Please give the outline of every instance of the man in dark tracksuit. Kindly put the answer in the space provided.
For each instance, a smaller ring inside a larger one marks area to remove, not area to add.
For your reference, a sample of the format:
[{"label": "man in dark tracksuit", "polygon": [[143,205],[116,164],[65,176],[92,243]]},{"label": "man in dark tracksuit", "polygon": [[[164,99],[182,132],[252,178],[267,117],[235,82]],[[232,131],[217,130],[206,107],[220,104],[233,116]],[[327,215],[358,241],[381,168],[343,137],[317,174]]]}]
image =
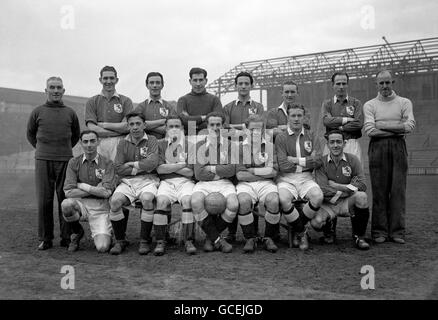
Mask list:
[{"label": "man in dark tracksuit", "polygon": [[27,139],[36,150],[35,155],[35,174],[38,208],[38,235],[41,242],[37,249],[44,250],[52,248],[53,230],[54,226],[53,215],[53,202],[55,189],[57,195],[61,242],[60,246],[67,247],[70,241],[70,228],[62,217],[61,203],[65,198],[63,188],[68,161],[72,156],[72,149],[79,140],[80,132],[78,117],[73,109],[63,104],[62,98],[65,91],[61,77],[52,77],[47,80],[45,92],[48,98],[46,103],[34,109],[31,114],[27,126]]}]

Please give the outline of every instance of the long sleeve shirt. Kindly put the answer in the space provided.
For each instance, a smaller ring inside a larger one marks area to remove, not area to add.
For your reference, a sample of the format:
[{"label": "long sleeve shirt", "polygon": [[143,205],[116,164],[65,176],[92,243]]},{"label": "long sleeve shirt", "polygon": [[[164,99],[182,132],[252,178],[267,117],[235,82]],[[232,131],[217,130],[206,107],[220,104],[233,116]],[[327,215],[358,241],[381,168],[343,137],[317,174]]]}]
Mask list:
[{"label": "long sleeve shirt", "polygon": [[[158,151],[159,157],[158,166],[164,164],[179,163],[183,162],[188,163],[189,144],[187,136],[178,143],[169,141],[168,139],[163,139],[158,141]],[[177,177],[186,177],[175,172],[174,173],[164,174],[160,174],[160,179],[162,180],[169,179]],[[187,167],[193,170],[193,164],[187,164]]]},{"label": "long sleeve shirt", "polygon": [[394,91],[391,96],[387,98],[382,97],[379,92],[377,97],[366,102],[363,108],[364,112],[364,129],[368,136],[375,130],[377,130],[376,125],[379,121],[400,122],[405,123],[408,130],[404,134],[414,131],[415,125],[415,119],[414,119],[412,102],[408,99],[397,95]]},{"label": "long sleeve shirt", "polygon": [[97,125],[99,121],[100,122],[118,123],[122,121],[125,116],[129,113],[133,111],[133,104],[130,98],[115,92],[113,96],[108,99],[101,93],[92,97],[86,102],[85,113],[85,123],[91,122]]},{"label": "long sleeve shirt", "polygon": [[62,103],[46,102],[45,104],[37,107],[31,112],[27,125],[27,138],[31,145],[36,148],[35,159],[42,160],[63,161],[67,161],[73,156],[72,149],[79,140],[80,134],[80,127],[78,118],[76,112],[71,108]]},{"label": "long sleeve shirt", "polygon": [[[289,127],[286,131],[277,135],[275,142],[275,149],[277,153],[277,158],[279,170],[282,174],[311,171],[321,165],[321,154],[312,151],[321,149],[315,146],[317,139],[313,133],[303,128],[297,136]],[[286,158],[289,156],[299,158],[299,163],[298,165],[291,162]]]},{"label": "long sleeve shirt", "polygon": [[71,159],[68,164],[66,172],[66,177],[63,190],[66,192],[77,188],[77,183],[86,183],[95,187],[101,183],[102,187],[108,190],[112,193],[114,191],[118,181],[113,162],[110,160],[98,154],[96,158],[90,161],[86,159],[84,154],[83,154]]},{"label": "long sleeve shirt", "polygon": [[229,128],[229,124],[240,124],[245,123],[246,119],[251,115],[256,114],[261,115],[264,113],[264,109],[263,105],[257,102],[250,99],[249,101],[243,102],[239,100],[235,100],[231,102],[224,106],[223,110],[226,118],[225,124],[225,128]]},{"label": "long sleeve shirt", "polygon": [[[322,158],[322,166],[315,171],[315,179],[323,192],[325,201],[330,201],[335,196],[338,191],[339,190],[329,185],[329,180],[333,181],[340,184],[346,184],[347,186],[352,192],[357,191],[366,191],[365,177],[359,160],[354,154],[344,153],[338,165],[331,159],[330,154],[327,155]],[[340,196],[336,203],[338,203],[345,196]]]},{"label": "long sleeve shirt", "polygon": [[[124,139],[120,140],[117,149],[117,153],[115,159],[115,165],[117,174],[121,177],[130,177],[143,175],[149,173],[154,173],[155,170],[158,164],[158,146],[157,139],[153,136],[149,136],[145,133],[141,140],[135,143],[129,133]],[[138,162],[139,172],[131,167],[129,167],[123,165],[128,162]]]},{"label": "long sleeve shirt", "polygon": [[[362,104],[358,99],[348,96],[341,102],[335,95],[332,99],[328,99],[323,102],[322,109],[322,114],[323,122],[326,128],[326,132],[329,132],[330,130],[342,128],[341,130],[344,131],[346,139],[359,139],[362,135],[361,131],[364,124]],[[346,122],[346,118],[354,118],[354,121]]]},{"label": "long sleeve shirt", "polygon": [[209,113],[215,111],[222,112],[222,106],[221,102],[218,97],[217,97],[205,91],[199,94],[191,92],[179,98],[177,104],[177,112],[181,119],[183,123],[186,134],[188,129],[188,121],[196,121],[196,133],[203,129],[206,129],[206,122],[202,120],[201,116],[205,116]]},{"label": "long sleeve shirt", "polygon": [[[194,170],[195,178],[200,181],[213,181],[216,175],[222,178],[232,178],[235,174],[235,167],[236,159],[233,160],[233,153],[235,155],[231,148],[231,142],[227,139],[221,137],[217,144],[210,144],[207,138],[198,142],[196,145],[196,151],[197,157],[196,162],[194,165]],[[208,166],[215,166],[216,170],[216,174],[210,171],[206,167]]]}]

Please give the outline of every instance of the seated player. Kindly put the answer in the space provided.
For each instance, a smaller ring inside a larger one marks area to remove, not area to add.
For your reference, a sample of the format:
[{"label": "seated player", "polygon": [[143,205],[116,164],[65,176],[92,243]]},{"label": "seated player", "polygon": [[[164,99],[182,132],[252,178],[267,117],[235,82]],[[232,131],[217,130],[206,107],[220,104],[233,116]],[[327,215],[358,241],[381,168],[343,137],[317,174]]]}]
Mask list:
[{"label": "seated player", "polygon": [[343,152],[346,142],[345,136],[343,132],[339,130],[332,130],[326,134],[327,144],[330,153],[322,158],[322,166],[316,170],[316,180],[324,194],[324,201],[319,211],[311,223],[315,230],[324,232],[323,242],[330,244],[335,242],[336,233],[336,216],[349,216],[351,219],[353,237],[356,247],[362,250],[369,250],[369,245],[364,239],[369,217],[369,211],[366,190],[365,178],[360,161],[355,155]]},{"label": "seated player", "polygon": [[192,191],[195,185],[192,179],[193,173],[193,165],[187,165],[188,142],[184,134],[184,129],[181,119],[175,115],[167,117],[166,124],[166,136],[164,140],[159,141],[159,163],[157,170],[161,180],[156,197],[156,209],[153,222],[157,241],[157,245],[154,251],[154,255],[162,255],[165,251],[165,236],[166,228],[169,222],[168,217],[171,213],[171,204],[178,201],[181,205],[183,210],[181,216],[183,237],[185,245],[185,249],[188,254],[195,254],[197,250],[194,244],[194,219],[191,204],[191,199]]},{"label": "seated player", "polygon": [[277,165],[273,150],[272,135],[268,141],[265,140],[265,122],[263,117],[259,115],[250,115],[246,121],[245,125],[249,132],[246,136],[246,139],[241,143],[239,164],[236,167],[236,175],[238,182],[236,187],[239,203],[238,219],[243,231],[246,243],[243,249],[246,252],[253,252],[256,248],[254,221],[252,212],[255,205],[259,202],[264,204],[266,213],[265,216],[265,230],[264,245],[265,249],[271,252],[276,252],[278,249],[273,240],[276,234],[276,227],[280,221],[278,188],[272,179],[276,177],[277,173],[276,168]]},{"label": "seated player", "polygon": [[150,245],[152,241],[151,234],[153,225],[154,211],[154,200],[159,183],[159,179],[155,172],[158,162],[158,147],[157,140],[154,136],[148,135],[144,132],[145,126],[145,118],[143,114],[132,112],[127,115],[128,125],[130,132],[126,137],[119,142],[115,162],[116,171],[121,181],[110,200],[110,217],[113,228],[116,241],[115,245],[111,248],[110,253],[116,255],[122,253],[128,244],[126,240],[126,229],[128,217],[123,214],[122,207],[133,203],[137,200],[140,200],[142,204],[139,253],[141,255],[148,254],[151,250]]},{"label": "seated player", "polygon": [[117,179],[112,161],[97,153],[97,147],[99,143],[98,135],[95,131],[89,130],[81,131],[80,139],[80,143],[83,150],[83,154],[71,159],[68,164],[64,186],[66,198],[61,204],[64,219],[68,222],[72,230],[71,241],[67,250],[73,252],[78,250],[80,241],[85,232],[79,221],[88,221],[90,226],[91,234],[96,248],[98,252],[104,252],[108,251],[111,243],[111,224],[109,218],[109,213],[110,209],[108,200],[115,188]]},{"label": "seated player", "polygon": [[[275,147],[277,155],[278,166],[280,171],[276,181],[278,189],[282,213],[294,232],[294,237],[293,246],[306,251],[309,247],[306,225],[317,213],[323,201],[323,194],[320,188],[313,178],[312,171],[321,165],[321,158],[319,154],[317,155],[315,150],[319,150],[314,144],[316,140],[312,132],[305,129],[303,125],[305,110],[301,105],[293,104],[288,107],[288,126],[286,131],[278,134],[275,141]],[[304,205],[302,212],[295,208],[293,202],[297,199],[304,199],[309,201]]]},{"label": "seated player", "polygon": [[[212,112],[207,115],[207,122],[208,134],[205,139],[198,142],[196,146],[197,155],[194,167],[195,177],[198,181],[194,187],[191,202],[194,216],[196,220],[206,234],[206,239],[203,251],[210,252],[216,249],[221,249],[222,252],[227,253],[232,252],[232,247],[225,239],[220,236],[221,232],[226,229],[236,216],[238,208],[238,201],[236,191],[234,185],[229,179],[235,175],[235,164],[233,164],[231,157],[234,151],[230,149],[231,143],[228,139],[223,137],[220,132],[223,127],[225,121],[225,117],[222,112]],[[226,199],[226,210],[219,216],[213,216],[208,214],[204,206],[204,198],[212,192],[219,192],[223,194]],[[238,148],[235,153],[234,155],[238,154]]]}]

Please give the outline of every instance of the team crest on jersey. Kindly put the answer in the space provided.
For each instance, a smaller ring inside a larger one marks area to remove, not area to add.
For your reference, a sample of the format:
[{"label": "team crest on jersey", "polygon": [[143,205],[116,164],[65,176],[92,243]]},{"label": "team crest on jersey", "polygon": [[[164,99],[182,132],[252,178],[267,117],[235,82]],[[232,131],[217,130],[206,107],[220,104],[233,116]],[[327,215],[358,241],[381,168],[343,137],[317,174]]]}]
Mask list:
[{"label": "team crest on jersey", "polygon": [[312,150],[312,142],[310,141],[304,141],[304,147],[305,149],[309,154]]},{"label": "team crest on jersey", "polygon": [[160,107],[160,110],[159,111],[161,116],[166,117],[167,117],[169,112],[168,109],[164,108],[165,107]]},{"label": "team crest on jersey", "polygon": [[123,109],[121,104],[119,102],[118,104],[114,104],[114,105],[113,107],[115,112],[118,113],[122,113]]},{"label": "team crest on jersey", "polygon": [[146,146],[144,147],[140,147],[140,155],[141,157],[145,157],[147,156],[147,152],[148,148]]},{"label": "team crest on jersey", "polygon": [[353,116],[354,114],[355,109],[354,106],[346,106],[346,110],[348,114],[349,115]]},{"label": "team crest on jersey", "polygon": [[349,177],[351,176],[352,170],[350,166],[344,166],[346,167],[342,167],[342,172],[344,176]]},{"label": "team crest on jersey", "polygon": [[256,108],[251,107],[251,108],[248,109],[249,115],[253,115],[256,114]]},{"label": "team crest on jersey", "polygon": [[102,179],[104,174],[105,174],[105,169],[97,168],[95,170],[95,174],[98,179]]}]

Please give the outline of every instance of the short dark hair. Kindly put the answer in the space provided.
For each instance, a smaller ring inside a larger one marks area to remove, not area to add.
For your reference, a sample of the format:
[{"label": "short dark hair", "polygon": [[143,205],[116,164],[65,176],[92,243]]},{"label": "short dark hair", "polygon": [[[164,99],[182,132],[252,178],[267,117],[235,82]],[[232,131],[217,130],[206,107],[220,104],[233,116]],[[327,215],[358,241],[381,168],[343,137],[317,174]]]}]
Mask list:
[{"label": "short dark hair", "polygon": [[334,82],[336,77],[336,76],[341,75],[345,75],[347,78],[347,84],[349,81],[349,77],[348,73],[342,71],[336,72],[332,75],[331,80],[332,84],[336,83]]},{"label": "short dark hair", "polygon": [[103,72],[107,71],[114,72],[117,79],[117,73],[116,69],[112,66],[104,66],[100,71],[100,77],[102,77]]},{"label": "short dark hair", "polygon": [[180,117],[178,116],[180,115],[172,114],[166,117],[166,125],[168,121],[171,120],[179,120],[183,126],[183,123]]},{"label": "short dark hair", "polygon": [[325,137],[328,142],[328,140],[330,135],[333,134],[338,134],[342,135],[343,140],[347,139],[346,138],[345,133],[342,131],[338,129],[334,129],[332,130],[331,130],[325,133],[324,137]]},{"label": "short dark hair", "polygon": [[299,109],[303,110],[303,115],[307,114],[306,113],[306,110],[304,106],[304,105],[298,103],[294,103],[292,104],[287,106],[287,113],[289,117],[289,110],[292,109]]},{"label": "short dark hair", "polygon": [[298,87],[297,83],[291,80],[288,80],[282,83],[282,91],[285,85],[295,85],[298,93]]},{"label": "short dark hair", "polygon": [[135,117],[140,117],[143,121],[144,123],[146,120],[145,115],[143,113],[139,113],[139,112],[134,111],[129,113],[126,116],[127,121],[129,121],[130,118]]},{"label": "short dark hair", "polygon": [[262,122],[263,124],[264,129],[266,125],[266,120],[264,116],[259,114],[251,114],[253,115],[249,115],[249,117],[245,120],[245,124],[246,128],[248,128],[250,123],[253,122]]},{"label": "short dark hair", "polygon": [[254,81],[252,75],[250,73],[246,72],[242,72],[238,73],[235,77],[234,82],[235,80],[235,84],[237,84],[237,81],[239,77],[244,76],[249,77],[250,81],[251,86],[252,85]]},{"label": "short dark hair", "polygon": [[158,76],[160,77],[163,84],[164,84],[164,80],[162,74],[158,72],[149,72],[146,77],[146,78],[145,82],[147,86],[149,78],[154,76]]},{"label": "short dark hair", "polygon": [[222,124],[224,124],[226,120],[224,113],[222,112],[214,111],[216,112],[209,112],[211,113],[207,114],[206,119],[207,124],[209,119],[209,118],[214,117],[220,117],[222,120]]},{"label": "short dark hair", "polygon": [[197,67],[194,67],[190,69],[189,74],[190,79],[192,79],[192,75],[195,74],[203,74],[205,79],[206,77],[207,79],[207,71],[205,69]]},{"label": "short dark hair", "polygon": [[95,134],[98,139],[99,139],[99,136],[97,132],[96,131],[87,129],[88,130],[85,130],[81,131],[80,135],[80,139],[82,142],[82,139],[83,135],[88,134]]}]

